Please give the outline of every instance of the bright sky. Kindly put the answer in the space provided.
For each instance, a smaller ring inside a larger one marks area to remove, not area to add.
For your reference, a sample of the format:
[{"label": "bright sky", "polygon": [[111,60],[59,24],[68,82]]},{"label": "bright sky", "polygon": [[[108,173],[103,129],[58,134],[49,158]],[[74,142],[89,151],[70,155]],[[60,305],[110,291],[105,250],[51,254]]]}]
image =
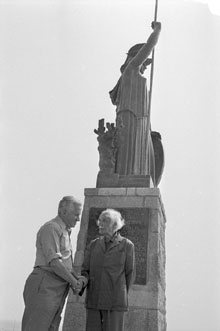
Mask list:
[{"label": "bright sky", "polygon": [[[56,215],[58,201],[64,195],[74,194],[83,200],[85,187],[95,187],[98,170],[98,157],[96,136],[93,132],[101,118],[114,122],[115,110],[110,101],[108,94],[119,77],[119,68],[124,61],[127,50],[134,44],[145,41],[151,31],[150,24],[153,19],[154,1],[95,1],[10,0],[1,2],[0,27],[1,137],[2,158],[1,163],[1,207],[2,237],[0,248],[3,266],[0,281],[0,319],[20,320],[23,312],[22,292],[25,280],[34,263],[36,232],[43,223]],[[169,331],[220,331],[220,322],[218,308],[220,304],[220,250],[219,235],[220,231],[218,193],[220,159],[218,143],[220,139],[219,119],[220,98],[219,94],[220,78],[220,21],[219,10],[212,15],[206,5],[195,1],[173,0],[159,1],[158,20],[162,21],[162,32],[155,54],[155,68],[152,107],[152,129],[161,133],[165,152],[165,169],[160,188],[167,218],[166,235],[167,262],[166,269],[167,322]],[[72,240],[75,245],[78,227],[72,235]],[[210,9],[214,11],[214,2],[210,1]]]},{"label": "bright sky", "polygon": [[219,0],[195,0],[198,2],[208,4],[208,5],[210,9],[210,10],[213,14],[220,15],[220,4]]}]

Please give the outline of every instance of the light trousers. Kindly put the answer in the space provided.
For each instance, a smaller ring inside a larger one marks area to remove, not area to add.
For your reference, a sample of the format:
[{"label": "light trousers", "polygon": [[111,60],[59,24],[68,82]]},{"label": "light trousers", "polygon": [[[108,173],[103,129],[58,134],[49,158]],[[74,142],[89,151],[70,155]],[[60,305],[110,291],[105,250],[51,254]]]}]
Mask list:
[{"label": "light trousers", "polygon": [[35,268],[28,278],[25,285],[24,292],[24,296],[25,308],[22,321],[22,331],[58,331],[61,318],[62,311],[69,289],[69,284],[57,276],[39,268]]}]

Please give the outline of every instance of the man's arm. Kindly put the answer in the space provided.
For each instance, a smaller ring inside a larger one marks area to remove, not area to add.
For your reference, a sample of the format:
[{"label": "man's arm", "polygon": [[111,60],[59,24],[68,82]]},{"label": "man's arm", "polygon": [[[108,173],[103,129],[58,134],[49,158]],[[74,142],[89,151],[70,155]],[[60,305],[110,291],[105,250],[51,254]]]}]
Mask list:
[{"label": "man's arm", "polygon": [[128,241],[127,243],[126,256],[125,273],[127,289],[128,291],[135,280],[136,274],[135,256],[135,252],[134,245],[132,242]]},{"label": "man's arm", "polygon": [[89,272],[90,256],[90,244],[89,247],[86,247],[84,255],[84,259],[81,269],[81,275],[85,277],[87,280],[88,282],[89,278]]},{"label": "man's arm", "polygon": [[161,29],[161,23],[159,22],[152,22],[151,26],[153,30],[147,41],[140,50],[134,58],[130,61],[129,66],[140,66],[150,55],[152,51],[156,45],[158,41]]},{"label": "man's arm", "polygon": [[61,259],[57,258],[58,259],[54,259],[50,262],[50,266],[53,272],[63,279],[70,283],[72,288],[78,290],[76,289],[80,290],[82,286],[81,281],[75,278],[67,268],[66,268]]},{"label": "man's arm", "polygon": [[85,288],[86,288],[89,281],[90,263],[91,250],[94,244],[94,241],[93,241],[86,247],[84,255],[84,260],[81,269],[81,274],[84,279],[83,278],[84,285],[83,283],[82,289],[79,293],[79,295],[82,295],[84,292]]},{"label": "man's arm", "polygon": [[65,265],[62,260],[62,255],[60,252],[60,228],[53,223],[48,223],[42,230],[40,236],[40,241],[42,248],[46,261],[53,272],[66,281],[71,284],[71,287],[75,289],[81,289],[82,285],[77,276],[71,273],[71,272]]}]

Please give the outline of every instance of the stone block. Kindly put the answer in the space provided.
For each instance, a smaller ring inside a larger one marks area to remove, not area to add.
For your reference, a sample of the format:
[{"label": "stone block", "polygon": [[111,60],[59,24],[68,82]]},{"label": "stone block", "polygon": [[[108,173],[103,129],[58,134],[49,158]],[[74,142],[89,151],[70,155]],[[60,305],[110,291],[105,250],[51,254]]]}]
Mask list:
[{"label": "stone block", "polygon": [[143,308],[142,309],[138,308],[135,308],[131,307],[126,317],[125,326],[125,330],[128,331],[136,331],[140,330],[149,331],[165,331],[166,329],[165,316],[156,310],[147,310]]},{"label": "stone block", "polygon": [[158,196],[158,197],[160,196],[159,189],[155,188],[148,188],[144,187],[146,188],[136,188],[136,194],[142,196]]},{"label": "stone block", "polygon": [[87,196],[94,196],[98,195],[98,188],[85,188],[84,191],[84,195]]},{"label": "stone block", "polygon": [[98,195],[111,196],[121,196],[126,194],[126,188],[99,188],[98,191]]},{"label": "stone block", "polygon": [[83,304],[81,303],[68,301],[66,308],[64,320],[63,327],[62,331],[85,331],[86,323],[86,310]]},{"label": "stone block", "polygon": [[129,188],[127,188],[126,191],[126,195],[129,196],[135,196],[136,194],[137,189],[133,187]]}]

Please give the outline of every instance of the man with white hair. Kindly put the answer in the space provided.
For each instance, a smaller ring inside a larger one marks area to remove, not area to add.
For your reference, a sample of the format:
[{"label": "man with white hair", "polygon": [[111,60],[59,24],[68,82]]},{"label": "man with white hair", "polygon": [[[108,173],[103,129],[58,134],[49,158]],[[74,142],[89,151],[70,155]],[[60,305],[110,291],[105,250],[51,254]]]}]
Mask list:
[{"label": "man with white hair", "polygon": [[134,244],[129,240],[121,236],[118,232],[124,225],[124,220],[119,212],[113,209],[107,209],[100,214],[97,224],[99,228],[100,237],[92,241],[88,246],[85,252],[85,256],[81,272],[88,280],[86,300],[87,315],[86,326],[86,331],[123,331],[124,327],[124,314],[128,309],[128,293],[135,276],[135,263]]},{"label": "man with white hair", "polygon": [[58,331],[60,322],[62,310],[70,287],[77,293],[82,288],[83,282],[86,283],[86,278],[75,275],[73,271],[72,250],[70,236],[71,228],[75,227],[76,223],[80,220],[81,208],[81,202],[72,196],[66,196],[59,202],[58,212],[58,216],[43,225],[39,230],[37,234],[36,245],[36,258],[33,272],[29,276],[26,282],[24,290],[24,298],[25,308],[22,321],[22,331]]}]

